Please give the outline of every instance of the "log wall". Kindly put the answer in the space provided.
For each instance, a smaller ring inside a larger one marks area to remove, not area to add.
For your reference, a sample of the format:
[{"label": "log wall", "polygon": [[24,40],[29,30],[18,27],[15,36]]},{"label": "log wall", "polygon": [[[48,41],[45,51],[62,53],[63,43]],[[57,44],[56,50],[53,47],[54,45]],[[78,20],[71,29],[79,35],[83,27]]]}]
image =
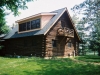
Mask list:
[{"label": "log wall", "polygon": [[14,54],[18,55],[27,56],[31,56],[29,55],[35,56],[44,57],[45,55],[45,37],[43,36],[35,36],[33,37],[27,37],[14,39],[10,39],[5,41],[5,47],[4,51],[5,49],[5,54],[9,54],[14,55]]},{"label": "log wall", "polygon": [[[66,36],[57,36],[57,30],[60,28],[62,28],[61,24],[61,20],[59,20],[50,30],[47,34],[46,37],[46,57],[57,56],[65,57],[68,56],[74,56],[74,52],[73,54],[74,50],[74,41],[75,43],[74,38],[70,38]],[[52,44],[52,40],[56,40],[57,41],[56,44],[57,42],[57,47],[53,47]],[[72,42],[71,45],[72,43],[71,47],[68,47],[68,41],[71,40],[72,40]]]},{"label": "log wall", "polygon": [[[74,31],[75,32],[74,28],[73,28],[72,24],[68,18],[68,17],[65,12],[60,19],[55,23],[55,26],[54,24],[52,28],[51,26],[51,29],[46,33],[48,34],[44,35],[39,36],[41,35],[36,36],[26,37],[14,39],[9,39],[4,42],[5,47],[4,48],[3,52],[4,54],[19,55],[26,55],[30,56],[30,55],[34,56],[45,57],[50,57],[55,56],[66,57],[71,56],[78,55],[78,51],[79,45],[78,39],[76,33],[75,34],[74,32],[74,37],[62,36],[57,36],[57,30],[60,28],[62,28],[62,24],[61,21],[63,20],[66,27],[67,28],[73,29]],[[56,40],[56,47],[53,47],[52,43],[54,42],[51,40]],[[68,44],[71,40],[71,47],[68,46]]]}]

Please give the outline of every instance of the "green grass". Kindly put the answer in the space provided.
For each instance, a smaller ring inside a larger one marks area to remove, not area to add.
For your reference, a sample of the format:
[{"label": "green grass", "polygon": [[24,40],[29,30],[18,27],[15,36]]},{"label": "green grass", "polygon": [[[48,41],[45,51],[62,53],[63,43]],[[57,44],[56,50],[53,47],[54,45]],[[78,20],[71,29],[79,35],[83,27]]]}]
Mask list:
[{"label": "green grass", "polygon": [[[0,75],[100,75],[100,65],[94,65],[87,62],[85,64],[83,63],[79,63],[79,61],[75,61],[69,58],[57,59],[50,59],[46,60],[48,59],[37,58],[31,57],[33,58],[8,58],[0,57]],[[78,57],[83,59],[85,58],[83,57]]]},{"label": "green grass", "polygon": [[96,63],[100,63],[100,56],[88,55],[84,56],[79,56],[74,58],[85,62],[91,62]]}]

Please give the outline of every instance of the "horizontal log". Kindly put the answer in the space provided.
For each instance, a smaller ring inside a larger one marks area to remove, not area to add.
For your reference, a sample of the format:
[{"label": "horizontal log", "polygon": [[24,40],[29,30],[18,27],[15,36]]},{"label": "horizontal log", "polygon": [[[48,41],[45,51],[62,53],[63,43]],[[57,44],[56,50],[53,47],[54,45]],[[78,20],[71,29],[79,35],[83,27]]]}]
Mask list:
[{"label": "horizontal log", "polygon": [[46,38],[46,39],[53,38],[54,38],[54,36],[48,35]]},{"label": "horizontal log", "polygon": [[52,41],[52,38],[46,38],[46,41]]}]

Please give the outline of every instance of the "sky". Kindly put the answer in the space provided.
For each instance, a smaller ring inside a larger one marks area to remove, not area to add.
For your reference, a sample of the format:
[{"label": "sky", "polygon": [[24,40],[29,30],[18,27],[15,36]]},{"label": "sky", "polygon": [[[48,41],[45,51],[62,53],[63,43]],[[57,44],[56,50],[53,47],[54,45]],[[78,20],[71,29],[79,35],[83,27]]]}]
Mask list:
[{"label": "sky", "polygon": [[79,4],[83,2],[85,0],[35,0],[32,2],[27,3],[28,9],[24,10],[20,10],[18,11],[22,13],[20,15],[16,17],[11,14],[7,16],[6,17],[7,25],[9,25],[11,27],[14,22],[15,24],[15,21],[19,20],[26,17],[37,14],[43,12],[49,12],[59,9],[66,7],[67,7],[68,10],[71,16],[73,15],[73,11],[72,13],[71,8],[77,4]]}]

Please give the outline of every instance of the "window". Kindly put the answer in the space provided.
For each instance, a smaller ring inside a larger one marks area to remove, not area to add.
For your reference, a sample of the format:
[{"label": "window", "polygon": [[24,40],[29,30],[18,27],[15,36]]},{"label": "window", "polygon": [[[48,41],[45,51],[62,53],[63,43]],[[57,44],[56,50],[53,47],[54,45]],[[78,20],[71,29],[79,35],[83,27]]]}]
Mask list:
[{"label": "window", "polygon": [[19,31],[25,31],[26,29],[26,23],[23,23],[19,25]]},{"label": "window", "polygon": [[36,20],[31,21],[31,29],[40,28],[40,19],[36,19]]},{"label": "window", "polygon": [[35,29],[36,27],[35,20],[31,21],[31,29]]},{"label": "window", "polygon": [[22,31],[30,30],[33,29],[40,28],[40,19],[35,19],[37,20],[33,20],[25,23],[19,24],[19,32]]},{"label": "window", "polygon": [[27,27],[26,28],[26,23],[23,23],[23,31],[26,31]]},{"label": "window", "polygon": [[23,24],[20,24],[19,27],[19,31],[23,31]]},{"label": "window", "polygon": [[36,22],[36,28],[40,28],[40,19],[37,19]]},{"label": "window", "polygon": [[31,26],[30,22],[27,22],[27,30],[30,30],[31,29],[30,25]]},{"label": "window", "polygon": [[71,45],[71,39],[68,43],[68,47],[71,47],[72,43]]},{"label": "window", "polygon": [[57,40],[52,40],[52,46],[55,47],[57,46]]}]

